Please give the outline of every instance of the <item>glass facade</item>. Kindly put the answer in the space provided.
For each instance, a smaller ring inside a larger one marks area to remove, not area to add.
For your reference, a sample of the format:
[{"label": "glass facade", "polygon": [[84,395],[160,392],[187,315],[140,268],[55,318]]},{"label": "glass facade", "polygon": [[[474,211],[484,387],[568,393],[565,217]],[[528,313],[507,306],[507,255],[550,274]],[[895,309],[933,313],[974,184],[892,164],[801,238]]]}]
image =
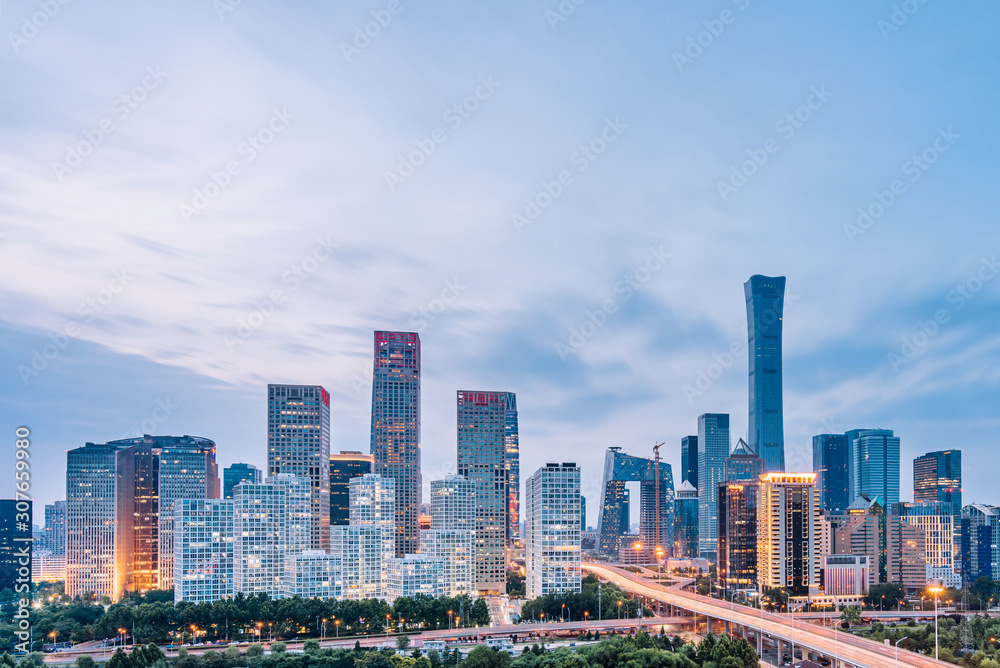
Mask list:
[{"label": "glass facade", "polygon": [[574,463],[548,463],[536,471],[525,483],[525,542],[526,596],[530,599],[551,594],[581,592],[580,473],[580,468]]},{"label": "glass facade", "polygon": [[375,331],[374,336],[374,355],[371,436],[371,450],[375,463],[374,472],[394,481],[396,497],[395,554],[399,556],[418,552],[419,534],[419,509],[422,493],[420,449],[421,439],[420,404],[421,352],[419,334],[408,332]]},{"label": "glass facade", "polygon": [[823,510],[831,514],[838,515],[844,514],[851,501],[849,485],[849,458],[845,434],[821,434],[813,436],[812,447],[813,470],[817,476],[817,488],[820,494],[820,503]]},{"label": "glass facade", "polygon": [[687,480],[694,488],[698,489],[698,439],[697,435],[691,435],[681,438],[681,471],[682,481]]},{"label": "glass facade", "polygon": [[698,416],[698,478],[701,483],[699,490],[699,531],[700,555],[714,560],[717,547],[718,485],[724,478],[725,461],[730,452],[730,414],[709,414]]},{"label": "glass facade", "polygon": [[258,484],[262,481],[262,471],[250,464],[242,463],[235,463],[224,469],[222,491],[222,498],[227,499],[232,499],[235,486],[243,482]]},{"label": "glass facade", "polygon": [[845,439],[851,451],[849,455],[853,469],[851,480],[853,498],[862,496],[872,499],[880,496],[886,507],[900,501],[900,438],[893,435],[893,430],[875,429],[860,429],[847,432]]},{"label": "glass facade", "polygon": [[330,394],[320,385],[284,385],[268,384],[268,449],[267,478],[283,473],[309,478],[311,487],[310,510],[315,519],[311,527],[311,549],[325,549],[329,547],[330,505],[329,492],[330,438]]},{"label": "glass facade", "polygon": [[0,590],[9,589],[15,593],[14,599],[25,598],[31,601],[32,563],[32,501],[0,499]]},{"label": "glass facade", "polygon": [[948,450],[929,453],[914,460],[913,465],[914,501],[918,503],[925,502],[945,503],[950,509],[953,521],[956,558],[961,549],[962,478],[962,459],[960,450]]},{"label": "glass facade", "polygon": [[350,494],[349,487],[351,479],[367,474],[373,473],[374,459],[371,455],[366,455],[358,451],[343,451],[338,454],[330,454],[330,526],[349,526],[349,518]]},{"label": "glass facade", "polygon": [[765,461],[768,472],[785,471],[783,428],[782,375],[782,329],[785,277],[772,277],[754,275],[744,284],[748,329],[749,382],[749,444]]},{"label": "glass facade", "polygon": [[699,557],[699,548],[698,533],[699,529],[698,492],[689,481],[684,481],[676,491],[675,500],[674,527],[674,544],[672,556],[679,559],[692,559]]},{"label": "glass facade", "polygon": [[740,481],[720,483],[718,494],[718,574],[726,595],[730,596],[736,592],[755,589],[757,585],[757,500],[758,488],[756,482]]},{"label": "glass facade", "polygon": [[755,481],[766,472],[766,465],[763,459],[759,457],[741,437],[736,447],[725,461],[724,480],[728,482],[746,480]]},{"label": "glass facade", "polygon": [[477,590],[484,595],[504,594],[506,586],[506,553],[509,501],[506,445],[508,404],[514,398],[510,392],[458,391],[457,396],[457,473],[476,483],[476,570]]},{"label": "glass facade", "polygon": [[518,417],[515,393],[507,393],[505,419],[505,440],[506,458],[505,463],[507,474],[507,486],[509,502],[507,517],[506,539],[508,547],[514,548],[515,539],[519,538],[520,512],[519,438]]},{"label": "glass facade", "polygon": [[187,601],[194,603],[222,600],[235,594],[234,560],[235,541],[234,524],[234,504],[233,500],[179,499],[174,502],[174,602]]}]

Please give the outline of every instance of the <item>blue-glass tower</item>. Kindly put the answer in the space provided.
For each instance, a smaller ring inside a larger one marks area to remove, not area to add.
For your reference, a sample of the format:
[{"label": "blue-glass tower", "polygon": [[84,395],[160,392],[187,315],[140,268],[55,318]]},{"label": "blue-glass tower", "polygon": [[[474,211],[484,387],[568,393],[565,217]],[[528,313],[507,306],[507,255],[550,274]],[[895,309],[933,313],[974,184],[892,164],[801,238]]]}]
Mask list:
[{"label": "blue-glass tower", "polygon": [[785,472],[784,453],[782,391],[782,326],[785,277],[772,277],[753,275],[744,285],[747,313],[748,331],[749,381],[749,445],[765,461],[768,472]]},{"label": "blue-glass tower", "polygon": [[820,505],[822,509],[836,515],[842,515],[853,500],[850,489],[850,462],[848,445],[844,434],[821,434],[813,436],[813,471],[817,474],[816,487],[820,494]]}]

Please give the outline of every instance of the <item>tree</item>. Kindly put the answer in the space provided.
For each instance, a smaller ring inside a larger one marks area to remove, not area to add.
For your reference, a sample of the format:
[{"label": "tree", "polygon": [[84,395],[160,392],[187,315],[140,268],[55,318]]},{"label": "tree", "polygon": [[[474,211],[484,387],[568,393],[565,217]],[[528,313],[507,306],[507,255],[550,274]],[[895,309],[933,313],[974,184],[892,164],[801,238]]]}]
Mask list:
[{"label": "tree", "polygon": [[95,668],[95,661],[90,655],[78,656],[75,662],[76,668]]},{"label": "tree", "polygon": [[105,668],[133,668],[131,658],[122,648],[118,648],[107,663]]},{"label": "tree", "polygon": [[487,645],[479,645],[470,651],[468,656],[462,664],[463,668],[507,668],[512,660],[510,655],[506,652],[501,651]]},{"label": "tree", "polygon": [[859,606],[852,605],[845,608],[841,615],[841,620],[847,624],[849,629],[853,625],[860,623],[861,619],[861,611]]},{"label": "tree", "polygon": [[507,574],[507,592],[510,597],[524,597],[526,593],[525,577],[516,571],[509,571]]},{"label": "tree", "polygon": [[285,652],[287,647],[285,643],[280,641],[276,641],[271,644],[271,650],[272,654],[280,654]]},{"label": "tree", "polygon": [[25,668],[44,668],[45,664],[44,658],[44,654],[40,652],[31,652],[22,658],[18,666]]},{"label": "tree", "polygon": [[410,640],[409,635],[398,635],[395,641],[396,648],[404,651],[409,648],[410,644]]},{"label": "tree", "polygon": [[305,654],[311,655],[318,654],[321,648],[319,640],[311,638],[304,641],[303,646],[303,650]]},{"label": "tree", "polygon": [[249,645],[246,652],[246,656],[249,658],[258,657],[262,656],[264,652],[263,647],[260,643],[254,643]]},{"label": "tree", "polygon": [[890,609],[896,606],[904,597],[904,591],[902,585],[895,583],[884,583],[871,586],[869,590],[869,594],[865,597],[865,601],[868,606],[875,608],[881,607],[885,609]]}]

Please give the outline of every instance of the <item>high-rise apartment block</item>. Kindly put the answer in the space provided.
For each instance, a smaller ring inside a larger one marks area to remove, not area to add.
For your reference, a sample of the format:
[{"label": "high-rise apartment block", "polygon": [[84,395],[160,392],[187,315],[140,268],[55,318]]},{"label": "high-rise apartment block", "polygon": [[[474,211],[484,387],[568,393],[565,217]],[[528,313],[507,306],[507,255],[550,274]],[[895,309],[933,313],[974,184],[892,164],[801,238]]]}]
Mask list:
[{"label": "high-rise apartment block", "polygon": [[764,459],[768,472],[781,472],[785,470],[783,428],[782,374],[782,330],[785,277],[773,277],[754,275],[744,284],[748,329],[749,382],[749,442],[752,449]]},{"label": "high-rise apartment block", "polygon": [[66,500],[60,500],[44,506],[45,525],[43,531],[44,543],[42,547],[50,551],[53,556],[65,556],[66,550]]},{"label": "high-rise apartment block", "polygon": [[853,499],[850,495],[850,474],[848,449],[845,434],[822,434],[813,436],[812,445],[812,454],[813,470],[817,476],[817,489],[819,490],[821,507],[825,512],[836,515],[843,514]]},{"label": "high-rise apartment block", "polygon": [[245,463],[234,463],[229,467],[225,468],[223,473],[222,498],[227,499],[232,499],[235,486],[241,483],[246,482],[254,484],[258,484],[262,482],[262,471],[253,465]]},{"label": "high-rise apartment block", "polygon": [[718,576],[727,597],[737,592],[757,589],[757,522],[758,482],[739,479],[735,481],[720,483],[718,494],[718,535],[717,564]]},{"label": "high-rise apartment block", "polygon": [[457,391],[457,407],[458,473],[476,483],[476,572],[477,590],[484,595],[504,594],[506,586],[506,542],[509,506],[508,477],[506,466],[506,444],[508,405],[514,400],[513,393],[500,392]]},{"label": "high-rise apartment block", "polygon": [[359,451],[342,451],[338,454],[330,454],[330,526],[346,526],[350,524],[350,501],[349,484],[351,479],[374,472],[374,457],[369,454],[364,454]]},{"label": "high-rise apartment block", "polygon": [[341,567],[342,595],[344,599],[355,600],[386,597],[387,565],[385,557],[385,545],[382,527],[375,525],[363,525],[361,526],[336,526],[331,529],[331,543],[330,554],[340,559]]},{"label": "high-rise apartment block", "polygon": [[580,469],[573,463],[549,463],[539,469],[525,481],[525,561],[527,597],[531,599],[550,594],[581,592]]},{"label": "high-rise apartment block", "polygon": [[340,556],[331,554],[321,550],[305,550],[298,554],[287,556],[285,564],[284,596],[289,598],[297,596],[301,598],[338,599],[342,596],[342,583],[341,576],[342,566]]},{"label": "high-rise apartment block", "polygon": [[894,435],[892,430],[880,429],[857,429],[846,432],[845,440],[849,450],[851,471],[852,498],[863,496],[870,498],[881,497],[888,506],[900,500],[900,438]]},{"label": "high-rise apartment block", "polygon": [[726,414],[716,414],[708,413],[698,417],[698,479],[700,483],[699,490],[699,539],[701,556],[714,559],[717,548],[718,486],[724,477],[725,461],[730,452],[730,416]]},{"label": "high-rise apartment block", "polygon": [[898,516],[889,516],[887,524],[887,544],[888,548],[887,563],[888,582],[902,584],[906,595],[914,595],[925,587],[927,582],[925,535],[924,529],[908,522]]},{"label": "high-rise apartment block", "polygon": [[267,479],[268,484],[284,487],[286,495],[286,526],[284,542],[284,552],[286,556],[298,554],[311,548],[315,518],[311,515],[312,501],[312,484],[309,478],[288,473],[280,473]]},{"label": "high-rise apartment block", "polygon": [[349,506],[350,526],[375,526],[380,528],[383,538],[383,561],[387,560],[395,554],[396,543],[394,538],[396,517],[395,504],[397,496],[395,490],[395,480],[376,474],[366,474],[350,480],[349,487],[350,502]]},{"label": "high-rise apartment block", "polygon": [[994,580],[1000,580],[1000,507],[986,504],[969,504],[962,508],[962,541],[961,558],[963,583],[973,583],[978,577],[988,577]]},{"label": "high-rise apartment block", "polygon": [[724,480],[728,482],[746,480],[755,481],[766,472],[766,462],[740,437],[736,446],[725,461],[724,470]]},{"label": "high-rise apartment block", "polygon": [[403,597],[412,597],[420,595],[436,598],[445,594],[444,560],[425,554],[408,554],[403,557],[389,557],[387,571],[387,599],[392,600]]},{"label": "high-rise apartment block", "polygon": [[450,475],[443,479],[430,482],[430,506],[431,528],[421,532],[420,544],[422,553],[442,561],[444,594],[450,597],[462,595],[476,596],[475,559],[476,483],[460,475]]},{"label": "high-rise apartment block", "polygon": [[268,448],[267,477],[287,473],[310,479],[310,513],[312,517],[310,548],[323,550],[329,548],[330,506],[330,394],[320,385],[286,385],[268,384]]},{"label": "high-rise apartment block", "polygon": [[819,592],[820,578],[822,531],[820,524],[822,515],[819,505],[819,496],[815,486],[815,474],[770,472],[761,477],[759,487],[757,528],[758,534],[758,584],[761,591],[786,586],[791,596],[812,596]]},{"label": "high-rise apartment block", "polygon": [[174,602],[186,601],[194,603],[222,600],[236,594],[235,569],[235,540],[234,501],[226,499],[178,499],[173,503],[174,511]]},{"label": "high-rise apartment block", "polygon": [[954,525],[951,504],[932,502],[913,503],[901,502],[891,506],[890,515],[901,517],[907,522],[920,528],[924,534],[926,565],[937,568],[954,569],[956,564],[954,557]]},{"label": "high-rise apartment block", "polygon": [[395,481],[396,495],[396,517],[395,552],[397,556],[418,552],[419,530],[418,518],[422,492],[420,448],[421,439],[420,412],[421,345],[418,333],[402,332],[376,331],[374,335],[374,352],[371,439],[371,451],[375,461],[374,472]]},{"label": "high-rise apartment block", "polygon": [[679,559],[693,559],[699,557],[699,544],[698,535],[699,527],[698,492],[689,481],[684,481],[675,493],[674,534],[674,543],[672,557]]},{"label": "high-rise apartment block", "polygon": [[687,480],[693,487],[698,488],[698,435],[690,435],[681,438],[681,471],[682,481]]},{"label": "high-rise apartment block", "polygon": [[288,490],[284,485],[243,483],[237,486],[234,493],[234,526],[235,532],[234,563],[235,591],[247,594],[265,593],[272,598],[281,598],[284,586],[288,508]]}]

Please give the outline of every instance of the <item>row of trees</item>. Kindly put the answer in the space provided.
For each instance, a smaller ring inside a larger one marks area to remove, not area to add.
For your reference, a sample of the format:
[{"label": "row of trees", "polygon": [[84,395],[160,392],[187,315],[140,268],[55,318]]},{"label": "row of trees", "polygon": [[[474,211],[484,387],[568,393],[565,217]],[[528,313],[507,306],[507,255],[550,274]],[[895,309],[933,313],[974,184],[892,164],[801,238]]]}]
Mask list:
[{"label": "row of trees", "polygon": [[613,583],[605,583],[601,586],[597,577],[591,574],[583,578],[580,593],[551,594],[533,599],[524,603],[521,608],[521,622],[564,619],[576,621],[601,618],[605,620],[628,617],[635,618],[638,614],[638,602],[632,599]]},{"label": "row of trees", "polygon": [[[388,628],[397,631],[483,626],[490,624],[489,612],[485,600],[464,596],[451,598],[422,596],[396,599],[391,606],[382,600],[370,599],[357,601],[290,598],[272,600],[265,594],[246,596],[241,593],[233,598],[207,603],[173,602],[172,592],[150,592],[142,596],[136,594],[108,607],[79,599],[67,604],[47,601],[32,613],[33,632],[40,648],[42,642],[99,640],[124,635],[134,644],[204,641],[308,637],[383,633]],[[11,650],[15,641],[12,624],[0,622],[0,650]],[[5,621],[13,618],[10,614],[4,614]]]}]

